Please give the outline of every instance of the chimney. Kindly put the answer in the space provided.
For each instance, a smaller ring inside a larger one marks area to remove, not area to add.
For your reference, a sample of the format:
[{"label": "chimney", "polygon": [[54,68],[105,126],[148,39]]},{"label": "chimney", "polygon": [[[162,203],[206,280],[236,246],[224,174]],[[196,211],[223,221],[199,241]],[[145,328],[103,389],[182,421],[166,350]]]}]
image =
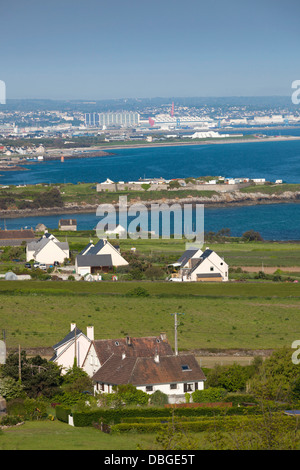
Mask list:
[{"label": "chimney", "polygon": [[71,323],[71,326],[70,331],[73,331],[75,328],[76,327],[76,323]]},{"label": "chimney", "polygon": [[159,363],[160,361],[158,352],[157,351],[154,357],[154,361],[155,363]]},{"label": "chimney", "polygon": [[132,344],[131,337],[127,336],[126,340],[126,344],[129,346],[133,345]]},{"label": "chimney", "polygon": [[122,354],[122,359],[123,361],[126,357],[126,355],[124,351]]},{"label": "chimney", "polygon": [[87,338],[91,341],[94,341],[94,327],[92,326],[88,326],[87,329],[87,336],[86,334]]},{"label": "chimney", "polygon": [[160,334],[160,337],[162,341],[166,341],[167,339],[167,337],[166,332],[165,334],[164,332]]}]

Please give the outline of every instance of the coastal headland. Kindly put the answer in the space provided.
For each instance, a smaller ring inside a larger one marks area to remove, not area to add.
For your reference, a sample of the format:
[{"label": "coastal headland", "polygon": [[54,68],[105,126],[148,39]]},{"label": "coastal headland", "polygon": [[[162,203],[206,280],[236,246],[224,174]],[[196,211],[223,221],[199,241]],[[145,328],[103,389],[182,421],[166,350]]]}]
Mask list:
[{"label": "coastal headland", "polygon": [[[210,207],[225,207],[268,204],[295,203],[300,203],[300,184],[281,184],[250,186],[241,189],[225,192],[219,192],[215,190],[200,191],[194,190],[129,191],[109,192],[96,192],[94,184],[85,183],[73,184],[58,184],[50,186],[44,185],[38,185],[15,187],[8,187],[0,191],[0,203],[2,218],[11,218],[68,213],[72,214],[96,212],[97,207],[101,204],[112,204],[117,210],[119,203],[119,196],[126,196],[128,204],[140,203],[150,208],[152,204],[203,204]],[[58,199],[51,198],[56,190]]]}]

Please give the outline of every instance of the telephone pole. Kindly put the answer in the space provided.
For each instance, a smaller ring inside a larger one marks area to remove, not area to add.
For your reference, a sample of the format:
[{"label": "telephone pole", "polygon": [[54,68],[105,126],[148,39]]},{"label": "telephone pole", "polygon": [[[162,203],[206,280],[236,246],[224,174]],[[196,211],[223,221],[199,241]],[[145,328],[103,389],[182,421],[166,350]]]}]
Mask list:
[{"label": "telephone pole", "polygon": [[179,324],[177,317],[179,315],[184,315],[184,313],[175,313],[170,315],[174,315],[175,323],[175,354],[177,357],[178,353],[178,343],[177,332]]},{"label": "telephone pole", "polygon": [[21,384],[21,348],[19,343],[19,364],[18,369],[19,377],[19,381]]}]

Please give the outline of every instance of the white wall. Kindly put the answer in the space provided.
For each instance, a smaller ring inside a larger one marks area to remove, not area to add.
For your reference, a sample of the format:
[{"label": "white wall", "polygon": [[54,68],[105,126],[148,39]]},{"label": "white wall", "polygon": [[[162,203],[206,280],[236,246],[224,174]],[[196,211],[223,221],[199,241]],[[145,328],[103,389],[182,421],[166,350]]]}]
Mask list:
[{"label": "white wall", "polygon": [[[159,384],[153,385],[153,391],[147,391],[145,385],[136,387],[137,389],[147,393],[150,395],[154,393],[155,391],[159,390],[165,394],[169,397],[169,401],[174,403],[181,399],[184,403],[185,401],[184,383],[177,383],[177,389],[171,389],[169,384]],[[104,390],[102,390],[100,384],[95,384],[94,389],[94,393],[112,393],[112,386],[104,383]],[[198,390],[204,390],[204,381],[197,382],[198,386]],[[192,390],[187,393],[191,393],[196,390],[195,386],[195,382],[188,382],[191,384]]]},{"label": "white wall", "polygon": [[223,281],[228,281],[228,266],[222,258],[213,251],[210,256],[203,261],[191,274],[190,281],[197,281],[197,274],[219,273],[222,275]]},{"label": "white wall", "polygon": [[83,370],[91,377],[98,371],[101,365],[96,353],[93,343],[90,347],[90,348],[82,365]]},{"label": "white wall", "polygon": [[[57,351],[57,356],[59,356],[54,362],[59,365],[63,366],[63,374],[68,370],[66,369],[72,368],[74,364],[75,352],[75,343],[74,338],[73,340],[61,346]],[[82,367],[85,358],[90,345],[90,341],[86,337],[85,335],[80,335],[76,340],[76,348],[77,366]]]},{"label": "white wall", "polygon": [[110,254],[111,256],[113,265],[117,267],[118,266],[123,266],[128,265],[128,263],[121,255],[117,250],[108,243],[106,243],[103,248],[102,248],[98,254]]}]

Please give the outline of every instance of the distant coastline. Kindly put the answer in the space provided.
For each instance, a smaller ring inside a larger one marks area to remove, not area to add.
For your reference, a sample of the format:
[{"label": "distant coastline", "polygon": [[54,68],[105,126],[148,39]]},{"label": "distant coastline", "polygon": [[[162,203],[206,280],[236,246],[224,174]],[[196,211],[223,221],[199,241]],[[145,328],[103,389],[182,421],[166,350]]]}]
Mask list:
[{"label": "distant coastline", "polygon": [[[219,144],[246,143],[258,142],[285,141],[300,140],[300,136],[278,136],[262,137],[258,137],[250,136],[253,138],[224,138],[200,140],[195,139],[191,141],[161,142],[137,143],[119,144],[103,145],[95,147],[90,147],[89,150],[95,152],[98,148],[107,152],[114,149],[122,149],[145,148],[154,148],[159,147],[180,146],[202,145]],[[79,150],[84,150],[82,149],[76,149]]]},{"label": "distant coastline", "polygon": [[[169,204],[167,205],[177,204],[181,205],[188,204],[203,204],[208,207],[217,207],[222,208],[230,207],[278,204],[300,204],[300,191],[293,192],[289,191],[278,195],[274,194],[253,193],[247,194],[234,191],[230,193],[215,195],[211,197],[193,197],[150,200],[151,201],[136,200],[128,201],[129,204],[138,202],[148,208],[153,204]],[[85,204],[67,203],[62,207],[58,207],[16,210],[1,210],[1,218],[18,218],[38,216],[45,216],[50,215],[96,213],[99,204]],[[111,203],[116,209],[118,208],[118,203]]]}]

